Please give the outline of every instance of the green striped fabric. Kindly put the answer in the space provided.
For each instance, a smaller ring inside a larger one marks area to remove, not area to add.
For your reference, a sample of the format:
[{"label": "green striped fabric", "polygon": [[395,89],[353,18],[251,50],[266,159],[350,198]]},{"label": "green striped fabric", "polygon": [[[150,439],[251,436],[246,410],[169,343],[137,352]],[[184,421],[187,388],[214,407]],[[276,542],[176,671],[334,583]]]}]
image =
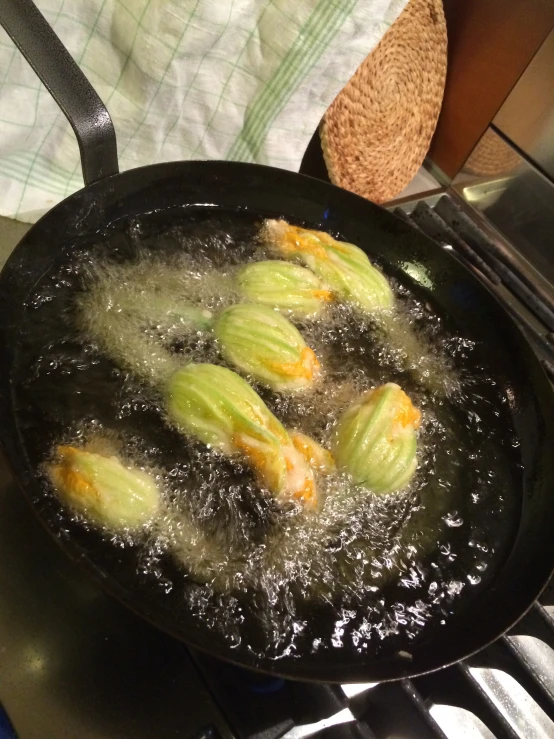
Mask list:
[{"label": "green striped fabric", "polygon": [[266,136],[277,114],[286,104],[292,95],[322,56],[348,16],[356,6],[358,0],[320,0],[304,24],[272,77],[248,107],[243,127],[228,153],[228,159],[246,161],[255,161],[263,145]]},{"label": "green striped fabric", "polygon": [[[154,162],[184,159],[227,159],[256,162],[296,170],[313,133],[329,104],[404,7],[406,0],[176,0],[88,0],[82,4],[66,0],[34,0],[108,106],[116,127],[121,170]],[[62,199],[82,186],[79,156],[72,129],[5,33],[0,29],[0,214],[32,222]]]}]

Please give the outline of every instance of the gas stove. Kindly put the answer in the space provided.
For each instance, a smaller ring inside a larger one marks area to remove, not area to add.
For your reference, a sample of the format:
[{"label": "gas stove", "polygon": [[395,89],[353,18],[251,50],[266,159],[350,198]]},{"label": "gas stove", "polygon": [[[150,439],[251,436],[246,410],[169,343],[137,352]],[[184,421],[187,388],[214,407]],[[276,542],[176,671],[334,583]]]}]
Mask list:
[{"label": "gas stove", "polygon": [[[191,650],[153,628],[107,596],[58,548],[29,510],[0,459],[0,697],[7,716],[0,716],[0,738],[9,739],[15,730],[19,739],[210,739],[298,739],[302,737],[358,739],[534,739],[554,737],[554,582],[512,631],[474,657],[430,675],[391,684],[330,685],[293,683],[250,673]],[[396,215],[412,222],[476,274],[505,306],[529,338],[550,378],[554,380],[554,291],[541,262],[546,254],[523,248],[517,238],[507,239],[498,226],[504,207],[513,217],[513,209],[500,202],[514,182],[467,183],[389,205]],[[4,260],[28,226],[0,221]],[[524,235],[524,213],[517,222]]]}]

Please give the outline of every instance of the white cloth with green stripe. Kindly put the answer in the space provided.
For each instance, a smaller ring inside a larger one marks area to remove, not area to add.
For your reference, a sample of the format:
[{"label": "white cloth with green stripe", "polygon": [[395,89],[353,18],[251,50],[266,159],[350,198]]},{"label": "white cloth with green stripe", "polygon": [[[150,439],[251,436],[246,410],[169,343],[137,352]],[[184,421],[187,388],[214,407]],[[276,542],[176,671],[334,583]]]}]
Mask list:
[{"label": "white cloth with green stripe", "polygon": [[[183,159],[225,159],[251,161],[298,171],[305,149],[327,107],[404,7],[406,0],[85,0],[36,0],[39,7],[107,105],[116,126],[121,171],[150,163]],[[77,144],[67,121],[5,33],[0,28],[0,214],[32,222],[60,200],[83,186]]]}]

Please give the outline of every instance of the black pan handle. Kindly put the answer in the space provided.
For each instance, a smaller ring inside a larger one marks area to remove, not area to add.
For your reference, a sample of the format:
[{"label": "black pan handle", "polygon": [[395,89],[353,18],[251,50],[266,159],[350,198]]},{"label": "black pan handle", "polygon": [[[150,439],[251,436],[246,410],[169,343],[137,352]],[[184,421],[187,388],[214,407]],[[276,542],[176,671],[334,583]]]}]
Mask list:
[{"label": "black pan handle", "polygon": [[0,22],[56,101],[74,130],[79,146],[84,181],[86,185],[119,172],[115,131],[111,118],[103,103],[85,76],[48,23],[31,0],[0,0]]}]

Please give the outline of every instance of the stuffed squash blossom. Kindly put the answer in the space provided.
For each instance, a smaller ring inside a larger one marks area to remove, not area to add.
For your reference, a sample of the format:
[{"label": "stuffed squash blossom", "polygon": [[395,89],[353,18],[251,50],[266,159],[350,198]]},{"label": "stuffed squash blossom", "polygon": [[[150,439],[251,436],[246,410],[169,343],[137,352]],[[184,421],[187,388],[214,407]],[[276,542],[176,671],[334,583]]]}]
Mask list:
[{"label": "stuffed squash blossom", "polygon": [[225,309],[218,317],[214,325],[215,336],[219,341],[222,353],[228,361],[244,372],[276,391],[292,391],[306,388],[313,384],[320,371],[320,365],[312,349],[306,345],[302,336],[293,324],[272,308],[263,305],[249,304],[238,304]]},{"label": "stuffed squash blossom", "polygon": [[391,493],[402,489],[410,482],[417,468],[417,442],[416,431],[420,424],[422,414],[413,405],[410,399],[399,386],[393,383],[387,383],[365,394],[359,402],[349,408],[339,420],[334,437],[333,450],[337,466],[350,474],[354,482],[379,494]]},{"label": "stuffed squash blossom", "polygon": [[48,466],[47,471],[60,497],[65,503],[97,524],[116,530],[136,529],[150,522],[158,512],[160,505],[160,491],[154,477],[130,464],[125,464],[117,457],[90,452],[74,446],[60,445],[57,449],[56,460]]},{"label": "stuffed squash blossom", "polygon": [[321,279],[340,300],[353,304],[365,313],[373,314],[393,308],[394,298],[390,285],[382,273],[371,264],[366,254],[355,245],[338,241],[326,233],[293,226],[282,220],[265,220],[263,235],[280,255],[287,259],[299,259]]},{"label": "stuffed squash blossom", "polygon": [[298,317],[316,317],[332,299],[332,293],[312,271],[299,265],[279,260],[268,260],[251,263],[247,265],[240,270],[237,277],[237,283],[242,294],[249,301],[263,304],[282,311],[287,311]]},{"label": "stuffed squash blossom", "polygon": [[229,456],[238,455],[247,461],[261,483],[282,500],[297,500],[309,507],[314,507],[318,501],[313,471],[309,457],[314,457],[316,444],[305,454],[295,441],[249,384],[235,372],[220,366],[209,364],[190,364],[175,373],[169,382],[166,392],[168,415],[182,431]]}]

